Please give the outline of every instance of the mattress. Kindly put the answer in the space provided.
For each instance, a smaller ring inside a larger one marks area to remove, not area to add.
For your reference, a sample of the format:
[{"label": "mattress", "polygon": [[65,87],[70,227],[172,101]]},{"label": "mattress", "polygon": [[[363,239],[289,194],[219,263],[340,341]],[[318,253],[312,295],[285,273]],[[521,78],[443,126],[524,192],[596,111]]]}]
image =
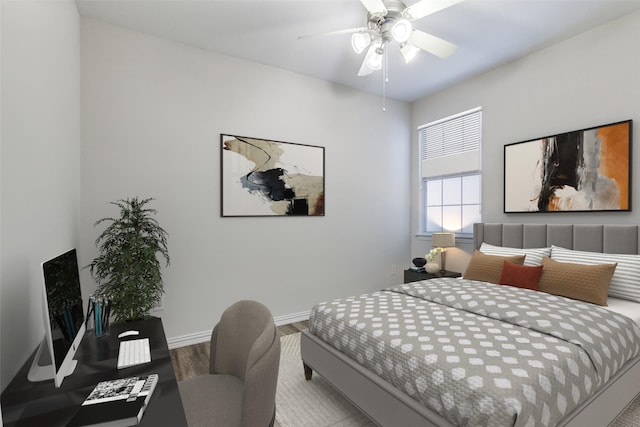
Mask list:
[{"label": "mattress", "polygon": [[640,327],[629,319],[604,308],[534,291],[457,279],[435,279],[428,281],[411,283],[369,294],[318,304],[312,310],[310,321],[311,332],[364,367],[374,372],[423,405],[456,425],[493,426],[516,426],[553,425],[587,398],[629,360],[640,354]]}]

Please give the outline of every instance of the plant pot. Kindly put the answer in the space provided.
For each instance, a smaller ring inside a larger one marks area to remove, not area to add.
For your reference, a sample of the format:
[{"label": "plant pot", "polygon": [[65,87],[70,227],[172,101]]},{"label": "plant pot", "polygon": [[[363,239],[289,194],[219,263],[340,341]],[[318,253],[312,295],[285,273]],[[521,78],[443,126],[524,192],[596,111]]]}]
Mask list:
[{"label": "plant pot", "polygon": [[440,271],[440,267],[438,263],[431,261],[425,265],[425,269],[428,273],[433,274],[435,274],[439,272]]}]

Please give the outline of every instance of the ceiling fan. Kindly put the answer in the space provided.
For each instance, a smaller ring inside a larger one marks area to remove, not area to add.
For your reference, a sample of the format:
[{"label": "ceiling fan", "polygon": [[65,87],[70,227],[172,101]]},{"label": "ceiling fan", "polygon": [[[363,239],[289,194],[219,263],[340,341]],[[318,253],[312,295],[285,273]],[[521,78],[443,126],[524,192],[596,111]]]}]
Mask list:
[{"label": "ceiling fan", "polygon": [[351,42],[353,50],[358,54],[367,51],[357,76],[368,75],[382,68],[383,59],[386,47],[394,40],[399,43],[401,53],[407,64],[421,50],[431,53],[441,58],[446,58],[453,54],[458,47],[454,44],[435,36],[413,28],[412,22],[458,3],[464,0],[421,0],[408,7],[400,0],[360,0],[367,10],[367,26],[299,37],[298,39],[329,35],[352,33]]}]

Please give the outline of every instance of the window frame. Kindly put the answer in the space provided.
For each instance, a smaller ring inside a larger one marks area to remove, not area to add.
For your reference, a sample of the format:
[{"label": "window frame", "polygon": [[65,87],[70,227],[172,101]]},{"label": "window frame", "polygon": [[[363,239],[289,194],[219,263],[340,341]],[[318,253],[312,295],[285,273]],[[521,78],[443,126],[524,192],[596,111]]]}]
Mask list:
[{"label": "window frame", "polygon": [[[446,232],[450,231],[455,232],[457,236],[472,236],[472,230],[468,232],[464,232],[464,207],[478,206],[478,215],[481,215],[482,209],[482,197],[481,193],[482,183],[482,176],[481,171],[477,170],[453,175],[446,175],[434,177],[421,177],[421,192],[422,202],[421,207],[422,211],[420,228],[423,235],[430,235],[436,232]],[[427,182],[440,181],[441,185],[444,185],[444,181],[452,178],[460,179],[460,190],[458,203],[446,203],[444,199],[444,189],[440,189],[440,203],[430,205],[427,199]],[[465,194],[464,181],[464,177],[477,177],[477,182],[480,192],[478,195],[477,202],[470,203],[464,201],[464,192]],[[444,211],[447,207],[460,209],[457,218],[460,221],[459,228],[449,228],[445,226],[447,222],[445,219]],[[429,230],[429,217],[427,212],[429,208],[435,208],[440,209],[441,213],[440,229]]]}]

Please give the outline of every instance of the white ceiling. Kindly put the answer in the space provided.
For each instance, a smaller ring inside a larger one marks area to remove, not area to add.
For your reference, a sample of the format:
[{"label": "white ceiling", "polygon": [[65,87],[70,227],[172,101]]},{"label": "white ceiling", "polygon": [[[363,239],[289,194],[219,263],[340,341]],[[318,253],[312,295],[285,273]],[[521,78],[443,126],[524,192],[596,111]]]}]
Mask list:
[{"label": "white ceiling", "polygon": [[[349,34],[345,34],[298,40],[298,36],[366,26],[366,8],[357,0],[76,0],[81,15],[186,44],[315,77],[379,95],[383,92],[382,75],[380,71],[366,77],[356,77],[363,58],[351,51]],[[385,90],[388,98],[411,102],[463,80],[639,9],[640,0],[467,0],[415,22],[415,27],[456,44],[459,50],[445,60],[422,51],[410,64],[405,64],[396,45],[392,46],[388,58],[389,81]],[[406,0],[408,6],[418,0]]]}]

